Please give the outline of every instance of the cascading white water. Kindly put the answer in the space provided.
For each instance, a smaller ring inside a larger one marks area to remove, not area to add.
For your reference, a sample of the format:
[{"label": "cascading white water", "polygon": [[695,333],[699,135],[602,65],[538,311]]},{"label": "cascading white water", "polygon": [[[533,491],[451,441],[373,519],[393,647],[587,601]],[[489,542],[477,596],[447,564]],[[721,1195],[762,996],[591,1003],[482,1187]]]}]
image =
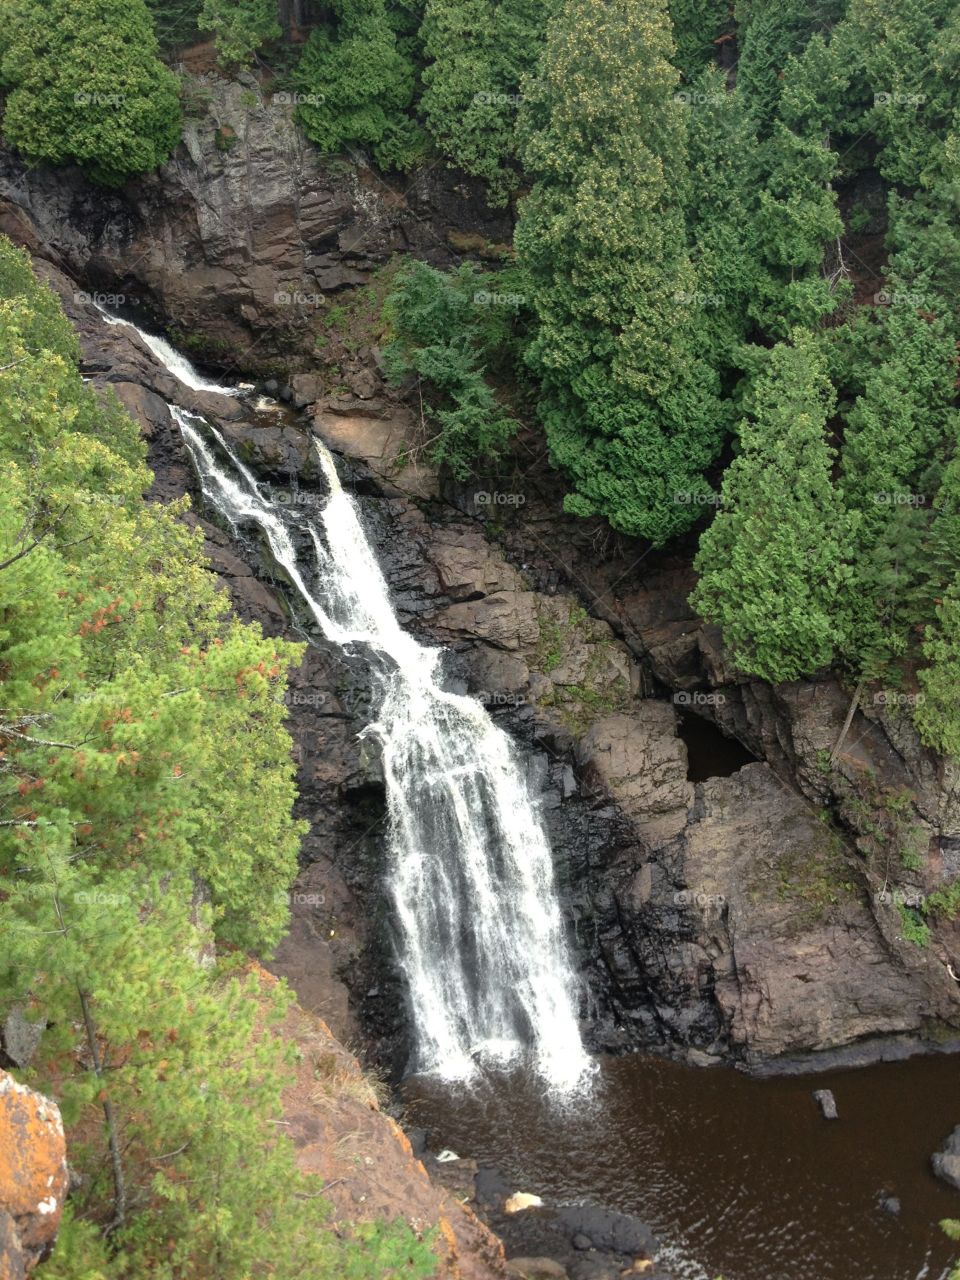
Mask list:
[{"label": "cascading white water", "polygon": [[[319,516],[323,537],[303,513],[273,503],[262,495],[256,480],[213,426],[181,408],[170,406],[196,466],[206,499],[235,527],[255,524],[325,637],[341,647],[366,646],[379,690],[376,718],[366,729],[381,745],[390,820],[390,888],[399,920],[401,961],[408,981],[417,1041],[417,1069],[460,1080],[471,1078],[481,1060],[504,1064],[531,1050],[538,1070],[554,1089],[569,1090],[586,1077],[590,1061],[582,1046],[575,1009],[577,987],[566,955],[549,845],[509,742],[476,700],[444,691],[439,684],[440,650],[422,646],[403,631],[390,603],[388,589],[351,497],[342,490],[331,454],[315,442],[330,494]],[[298,554],[297,541],[311,546],[316,564],[308,569]],[[182,356],[170,370],[182,379]]]},{"label": "cascading white water", "polygon": [[107,323],[113,326],[125,326],[137,332],[144,343],[164,366],[185,385],[193,390],[211,392],[233,396],[238,394],[236,388],[216,384],[205,380],[192,364],[163,337],[146,332],[130,322],[114,316],[98,304],[94,304]]}]

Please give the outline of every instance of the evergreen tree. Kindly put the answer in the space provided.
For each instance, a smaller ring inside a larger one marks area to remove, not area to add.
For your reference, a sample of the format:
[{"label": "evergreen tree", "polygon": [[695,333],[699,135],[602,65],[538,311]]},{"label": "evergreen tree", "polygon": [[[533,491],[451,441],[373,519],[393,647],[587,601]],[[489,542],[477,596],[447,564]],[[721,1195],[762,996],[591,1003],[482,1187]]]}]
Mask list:
[{"label": "evergreen tree", "polygon": [[[766,176],[759,197],[757,235],[765,271],[761,275],[752,313],[766,332],[783,338],[798,324],[812,329],[848,291],[839,260],[839,238],[843,229],[833,185],[839,161],[831,145],[830,129],[848,90],[848,73],[840,51],[817,35],[810,40],[801,57],[789,57],[782,75],[781,93],[771,131],[759,155]],[[826,268],[831,255],[834,270]]]},{"label": "evergreen tree", "polygon": [[661,543],[691,525],[703,511],[698,501],[709,490],[702,475],[717,454],[725,430],[717,377],[696,352],[697,284],[684,244],[685,107],[677,98],[678,75],[668,61],[672,53],[669,24],[663,4],[640,7],[622,0],[601,7],[584,0],[567,0],[550,24],[541,75],[529,88],[521,112],[524,162],[535,186],[522,205],[516,240],[517,256],[530,277],[533,307],[539,323],[528,357],[543,386],[542,409],[551,456],[576,484],[566,508],[579,515],[603,514],[618,529]]},{"label": "evergreen tree", "polygon": [[853,44],[861,60],[872,103],[866,122],[881,146],[877,165],[889,181],[914,187],[934,171],[938,149],[960,102],[957,76],[960,60],[960,16],[951,0],[851,0],[846,22],[853,34]]},{"label": "evergreen tree", "polygon": [[545,38],[547,18],[555,7],[555,0],[427,0],[421,32],[426,66],[423,73],[424,90],[419,106],[428,128],[443,153],[466,172],[486,179],[493,203],[504,203],[519,179],[516,158],[516,119],[525,76],[533,73]]},{"label": "evergreen tree", "polygon": [[3,131],[8,140],[28,158],[60,164],[75,161],[96,181],[106,186],[120,186],[129,175],[149,171],[165,161],[180,137],[179,87],[175,76],[157,59],[158,47],[150,15],[143,0],[20,0],[10,13],[4,37],[3,80],[10,87],[3,118]]},{"label": "evergreen tree", "polygon": [[936,750],[955,759],[960,759],[960,637],[960,577],[952,584],[937,607],[935,624],[928,629],[923,641],[922,652],[929,665],[919,671],[918,677],[924,697],[914,711],[914,718],[923,741]]},{"label": "evergreen tree", "polygon": [[708,65],[712,63],[716,52],[716,41],[724,34],[728,34],[730,7],[726,0],[670,0],[669,11],[673,27],[673,37],[676,50],[675,63],[688,83],[694,82]]},{"label": "evergreen tree", "polygon": [[691,601],[708,619],[719,624],[741,670],[774,682],[793,680],[831,662],[844,636],[835,600],[848,575],[851,522],[831,481],[834,453],[825,436],[835,396],[813,337],[798,329],[791,344],[779,343],[770,354],[768,366],[753,388],[748,415],[739,426],[739,453],[723,476],[722,507],[701,539],[696,565],[701,577]]},{"label": "evergreen tree", "polygon": [[411,168],[424,153],[424,141],[419,128],[407,113],[413,102],[416,75],[406,41],[400,38],[384,0],[335,0],[336,29],[317,28],[308,39],[294,77],[298,88],[305,97],[297,113],[307,135],[323,152],[335,152],[356,144],[369,145],[378,164],[387,169]]},{"label": "evergreen tree", "polygon": [[30,1079],[60,1102],[67,1127],[71,1164],[82,1177],[62,1239],[46,1270],[57,1280],[242,1279],[257,1273],[290,1280],[306,1271],[322,1280],[427,1277],[436,1269],[432,1251],[401,1223],[371,1232],[330,1231],[319,1189],[297,1172],[292,1147],[275,1127],[289,1059],[270,1027],[289,999],[280,987],[272,998],[246,976],[244,955],[211,963],[214,942],[270,949],[287,926],[283,892],[296,872],[300,827],[290,816],[295,791],[283,707],[284,672],[301,650],[234,621],[202,558],[202,535],[181,521],[186,502],[166,507],[141,499],[151,480],[135,425],[114,401],[104,401],[79,377],[77,344],[52,293],[34,279],[26,258],[3,239],[0,249],[0,643],[0,1010],[18,1003],[45,1023]]},{"label": "evergreen tree", "polygon": [[943,591],[932,571],[928,540],[941,474],[960,437],[960,416],[951,406],[954,396],[956,346],[947,323],[921,315],[894,281],[890,286],[893,305],[881,310],[882,343],[875,348],[875,363],[866,376],[864,389],[846,416],[840,480],[846,506],[859,514],[851,595],[850,659],[864,674],[877,675],[907,653],[914,623],[930,613],[932,597]]},{"label": "evergreen tree", "polygon": [[752,305],[760,285],[756,174],[754,164],[757,142],[751,119],[745,108],[743,95],[727,90],[724,73],[708,66],[681,96],[688,103],[688,175],[686,206],[687,235],[698,288],[696,335],[706,359],[721,371],[734,372],[742,359],[741,346],[751,326]]},{"label": "evergreen tree", "polygon": [[281,34],[277,10],[277,0],[203,0],[197,22],[201,30],[214,32],[218,56],[223,63],[232,66],[248,64],[264,43],[279,38]]}]

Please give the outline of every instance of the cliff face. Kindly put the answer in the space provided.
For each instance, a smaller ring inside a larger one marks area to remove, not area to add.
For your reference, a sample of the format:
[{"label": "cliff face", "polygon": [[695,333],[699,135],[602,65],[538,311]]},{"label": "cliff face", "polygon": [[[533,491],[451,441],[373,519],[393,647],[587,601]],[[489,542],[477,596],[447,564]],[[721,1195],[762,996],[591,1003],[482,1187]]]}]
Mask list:
[{"label": "cliff face", "polygon": [[[550,828],[570,930],[585,983],[584,1018],[594,1047],[664,1044],[702,1061],[730,1056],[756,1065],[825,1050],[872,1056],[950,1039],[960,1028],[960,932],[941,927],[924,950],[905,940],[896,892],[909,904],[960,873],[960,819],[954,770],[921,747],[900,704],[865,696],[834,767],[828,765],[850,698],[831,678],[772,688],[734,673],[718,639],[689,609],[690,566],[560,515],[560,483],[524,437],[491,477],[453,487],[415,459],[416,424],[398,397],[382,385],[370,347],[340,344],[338,386],[330,390],[310,358],[322,304],[276,302],[285,292],[326,299],[361,284],[396,251],[448,262],[465,244],[486,252],[510,232],[456,176],[432,171],[400,190],[362,167],[319,162],[298,138],[286,108],[267,102],[256,85],[209,80],[211,103],[165,170],[110,196],[4,158],[0,225],[42,259],[80,330],[89,377],[117,388],[149,438],[158,499],[194,489],[193,475],[162,402],[184,393],[130,332],[106,327],[76,285],[140,292],[236,374],[282,362],[302,411],[256,415],[241,403],[196,394],[191,403],[216,417],[270,485],[316,498],[309,442],[314,431],[343,456],[345,481],[359,494],[403,622],[422,638],[449,647],[449,679],[482,699],[518,741]],[[407,1017],[392,956],[383,882],[383,790],[376,757],[356,740],[369,702],[365,672],[322,643],[311,648],[290,689],[290,719],[300,773],[301,812],[312,824],[292,905],[294,926],[277,959],[309,1012],[321,1015],[340,1039],[365,1037],[395,1070],[404,1066]],[[256,547],[238,547],[197,509],[214,569],[225,579],[239,612],[276,634],[291,628],[288,604]]]}]

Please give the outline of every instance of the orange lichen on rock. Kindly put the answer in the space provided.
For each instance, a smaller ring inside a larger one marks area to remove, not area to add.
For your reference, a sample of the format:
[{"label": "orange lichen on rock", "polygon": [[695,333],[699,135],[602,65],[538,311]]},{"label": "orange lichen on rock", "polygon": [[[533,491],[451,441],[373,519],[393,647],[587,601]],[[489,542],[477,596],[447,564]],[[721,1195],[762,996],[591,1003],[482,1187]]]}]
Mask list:
[{"label": "orange lichen on rock", "polygon": [[47,1098],[19,1083],[5,1071],[0,1070],[0,1280],[17,1280],[28,1273],[49,1254],[55,1242],[68,1185],[64,1131],[58,1107]]}]

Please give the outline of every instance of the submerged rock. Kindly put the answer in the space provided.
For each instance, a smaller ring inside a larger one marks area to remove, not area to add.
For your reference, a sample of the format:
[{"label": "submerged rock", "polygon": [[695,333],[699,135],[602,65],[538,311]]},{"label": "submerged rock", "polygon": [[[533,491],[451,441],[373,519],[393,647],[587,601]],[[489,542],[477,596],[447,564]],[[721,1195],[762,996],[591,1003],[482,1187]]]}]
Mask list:
[{"label": "submerged rock", "polygon": [[815,1090],[813,1096],[819,1105],[825,1119],[832,1120],[838,1119],[838,1111],[835,1099],[831,1090]]},{"label": "submerged rock", "polygon": [[958,1125],[949,1136],[940,1150],[932,1156],[931,1162],[934,1174],[960,1191],[960,1125]]}]

